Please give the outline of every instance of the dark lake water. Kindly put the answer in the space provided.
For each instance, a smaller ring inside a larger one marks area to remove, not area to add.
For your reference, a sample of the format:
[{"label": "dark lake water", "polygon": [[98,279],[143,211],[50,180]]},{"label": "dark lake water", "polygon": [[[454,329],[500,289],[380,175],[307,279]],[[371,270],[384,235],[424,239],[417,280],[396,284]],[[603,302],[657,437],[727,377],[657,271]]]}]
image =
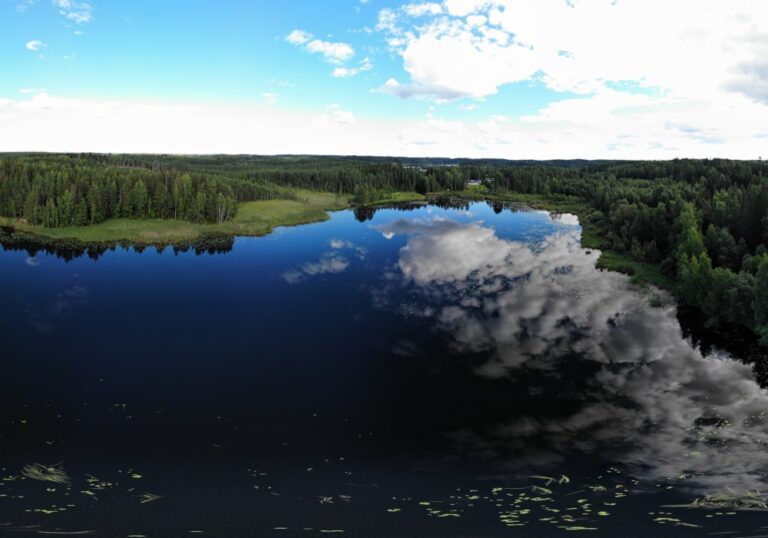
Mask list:
[{"label": "dark lake water", "polygon": [[[91,532],[94,536],[168,537],[202,535],[221,537],[296,536],[431,537],[558,536],[578,531],[599,536],[757,536],[768,534],[767,512],[678,507],[708,494],[764,490],[768,465],[768,393],[757,385],[751,367],[718,351],[703,353],[684,336],[673,304],[652,308],[651,292],[635,289],[625,276],[593,268],[599,252],[582,249],[576,217],[475,203],[463,208],[382,209],[373,214],[333,213],[328,222],[278,230],[263,238],[238,238],[230,252],[216,254],[123,249],[67,260],[52,254],[0,249],[0,535]],[[63,469],[68,478],[61,483],[29,479],[30,464]]]}]

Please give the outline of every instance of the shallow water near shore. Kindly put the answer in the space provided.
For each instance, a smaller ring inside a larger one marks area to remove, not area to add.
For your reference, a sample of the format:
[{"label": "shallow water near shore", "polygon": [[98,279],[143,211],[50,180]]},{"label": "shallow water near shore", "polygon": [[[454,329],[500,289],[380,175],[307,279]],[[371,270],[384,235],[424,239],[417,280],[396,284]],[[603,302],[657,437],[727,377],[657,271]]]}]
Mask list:
[{"label": "shallow water near shore", "polygon": [[719,351],[703,353],[684,337],[672,302],[652,308],[651,292],[634,288],[625,276],[594,269],[599,252],[581,248],[579,222],[574,216],[473,203],[460,207],[415,206],[363,212],[336,211],[327,222],[277,230],[267,237],[237,238],[229,253],[204,253],[122,249],[66,260],[52,254],[0,249],[0,533],[89,533],[96,536],[401,536],[553,536],[576,532],[609,536],[697,535],[735,531],[729,537],[765,534],[766,514],[760,507],[768,466],[768,393],[759,387],[749,366]]}]

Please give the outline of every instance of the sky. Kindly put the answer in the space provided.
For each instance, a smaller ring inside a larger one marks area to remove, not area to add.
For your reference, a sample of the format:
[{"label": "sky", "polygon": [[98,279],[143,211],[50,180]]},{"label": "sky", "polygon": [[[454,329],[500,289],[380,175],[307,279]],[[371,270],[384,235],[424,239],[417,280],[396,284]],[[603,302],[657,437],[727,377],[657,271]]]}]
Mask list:
[{"label": "sky", "polygon": [[753,159],[768,155],[768,2],[761,0],[455,0],[408,3],[396,0],[187,0],[183,2],[96,0],[0,0],[0,151],[91,151],[95,152],[376,155],[529,159],[575,158],[650,159],[719,157]]}]

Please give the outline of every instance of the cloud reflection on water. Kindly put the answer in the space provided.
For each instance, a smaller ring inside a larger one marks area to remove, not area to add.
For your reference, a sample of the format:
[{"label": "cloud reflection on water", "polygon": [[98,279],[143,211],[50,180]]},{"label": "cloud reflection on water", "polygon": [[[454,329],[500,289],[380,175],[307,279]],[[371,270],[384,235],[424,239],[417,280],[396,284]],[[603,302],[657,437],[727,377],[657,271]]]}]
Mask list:
[{"label": "cloud reflection on water", "polygon": [[350,266],[350,261],[346,255],[339,253],[346,250],[354,254],[359,259],[363,260],[368,251],[365,248],[359,247],[350,241],[336,239],[332,239],[330,242],[331,251],[323,254],[320,258],[315,261],[303,263],[300,267],[287,270],[281,274],[282,279],[289,284],[296,284],[304,281],[308,278],[318,275],[343,273]]},{"label": "cloud reflection on water", "polygon": [[[550,378],[554,398],[581,402],[552,416],[515,408],[505,420],[485,429],[453,432],[453,438],[480,453],[506,453],[511,449],[520,455],[517,461],[556,461],[577,452],[602,454],[629,465],[640,477],[656,480],[694,474],[693,483],[707,490],[731,487],[741,490],[763,486],[768,465],[768,393],[757,385],[750,366],[723,356],[703,356],[683,335],[673,307],[651,308],[646,295],[632,288],[626,276],[594,269],[599,252],[581,249],[578,229],[566,229],[533,244],[506,240],[481,223],[464,224],[443,218],[430,221],[399,220],[376,228],[387,237],[398,235],[408,238],[390,280],[411,288],[427,304],[417,312],[436,326],[457,353],[480,353],[485,359],[476,374],[494,379],[509,379],[511,390],[528,390],[527,380],[535,373]],[[568,367],[569,384],[562,383],[564,362],[588,365],[576,371]],[[525,447],[539,447],[529,455]],[[574,225],[572,217],[561,222]]]}]

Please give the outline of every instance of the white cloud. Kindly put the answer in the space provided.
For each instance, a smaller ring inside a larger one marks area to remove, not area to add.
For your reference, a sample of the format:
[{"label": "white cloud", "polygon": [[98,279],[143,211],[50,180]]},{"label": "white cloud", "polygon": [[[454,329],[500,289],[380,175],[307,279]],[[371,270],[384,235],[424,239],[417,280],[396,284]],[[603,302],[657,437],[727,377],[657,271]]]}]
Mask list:
[{"label": "white cloud", "polygon": [[331,248],[337,249],[352,248],[355,246],[353,242],[337,239],[331,239],[330,244]]},{"label": "white cloud", "polygon": [[567,1],[477,0],[444,0],[440,10],[417,7],[425,4],[407,4],[396,10],[380,10],[377,29],[386,33],[390,46],[401,56],[411,81],[400,83],[402,96],[428,95],[444,98],[468,97],[477,98],[494,94],[505,84],[536,80],[557,91],[588,93],[605,88],[613,82],[632,82],[636,87],[664,89],[680,96],[713,99],[723,93],[737,92],[764,103],[768,98],[768,71],[764,58],[768,57],[768,34],[755,23],[768,17],[768,3],[751,1],[683,0],[671,3],[661,0],[571,0]]},{"label": "white cloud", "polygon": [[210,153],[262,153],[269,154],[302,152],[319,154],[342,153],[375,154],[395,150],[387,141],[397,140],[398,125],[393,122],[370,121],[362,122],[351,112],[333,104],[322,111],[296,112],[265,106],[260,102],[249,105],[219,105],[208,103],[198,103],[123,101],[95,101],[57,97],[43,92],[0,101],[0,151],[20,150],[129,152]]},{"label": "white cloud", "polygon": [[280,275],[288,284],[297,284],[305,281],[310,277],[328,274],[335,274],[343,272],[349,267],[349,262],[344,256],[331,252],[323,255],[317,261],[304,263],[297,269],[289,269]]},{"label": "white cloud", "polygon": [[303,30],[296,29],[286,36],[286,41],[294,45],[302,45],[306,43],[311,40],[313,36],[309,33]]},{"label": "white cloud", "polygon": [[373,65],[369,58],[365,57],[359,66],[355,68],[343,67],[338,67],[333,70],[332,75],[335,78],[346,78],[354,76],[362,72],[371,70],[373,67]]},{"label": "white cloud", "polygon": [[42,41],[38,40],[31,40],[25,44],[26,49],[30,50],[31,51],[37,51],[46,46]]},{"label": "white cloud", "polygon": [[[713,156],[754,158],[764,153],[760,138],[768,113],[768,34],[755,22],[768,17],[768,3],[751,1],[683,0],[671,3],[660,0],[537,0],[445,0],[437,7],[411,3],[379,11],[377,30],[383,33],[391,50],[399,56],[407,77],[392,77],[376,90],[406,99],[450,100],[466,98],[476,102],[498,93],[505,85],[520,84],[542,86],[564,95],[539,111],[533,109],[524,117],[502,122],[492,117],[448,134],[427,123],[410,123],[398,134],[404,144],[444,149],[445,154],[463,142],[466,154],[521,158],[578,157],[627,158]],[[475,104],[463,103],[466,110]]]},{"label": "white cloud", "polygon": [[87,24],[93,20],[93,9],[92,5],[86,2],[71,0],[52,0],[53,5],[59,8],[59,13],[67,19],[77,24]]},{"label": "white cloud", "polygon": [[336,104],[321,111],[293,111],[264,105],[266,97],[253,104],[221,105],[207,103],[96,101],[61,98],[44,92],[0,100],[0,151],[72,151],[156,153],[246,153],[269,154],[292,153],[523,158],[637,158],[722,157],[753,159],[765,154],[768,108],[736,93],[721,102],[689,101],[670,96],[633,95],[606,89],[593,95],[563,100],[521,118],[491,116],[471,121],[448,120],[438,117],[423,119],[361,117]]},{"label": "white cloud", "polygon": [[482,8],[484,8],[497,2],[485,0],[445,0],[444,2],[446,9],[451,15],[460,16],[465,16],[477,12]]},{"label": "white cloud", "polygon": [[328,121],[340,124],[352,124],[357,123],[357,118],[353,113],[342,109],[342,107],[338,104],[332,104],[325,107],[330,111],[330,115],[326,115],[321,118],[321,122]]},{"label": "white cloud", "polygon": [[296,29],[286,36],[286,41],[295,46],[302,47],[306,52],[322,55],[325,61],[334,64],[340,64],[349,60],[354,56],[355,52],[352,46],[347,43],[326,41],[319,39],[315,39],[311,33],[298,29]]},{"label": "white cloud", "polygon": [[423,3],[415,3],[409,4],[403,7],[404,12],[412,17],[418,17],[429,14],[434,15],[442,13],[442,7],[440,4],[432,2],[425,2]]},{"label": "white cloud", "polygon": [[347,61],[355,55],[354,50],[349,44],[341,42],[331,42],[315,39],[306,44],[306,50],[311,53],[318,53],[323,55],[324,59],[330,63],[341,63]]},{"label": "white cloud", "polygon": [[396,12],[389,8],[384,8],[378,12],[378,19],[376,29],[380,31],[386,31],[395,34],[399,34],[400,30],[397,24],[398,20],[398,16]]},{"label": "white cloud", "polygon": [[302,268],[305,273],[312,276],[320,274],[331,274],[343,272],[349,265],[348,260],[341,256],[334,255],[332,256],[326,256],[317,261],[304,264]]},{"label": "white cloud", "polygon": [[335,78],[342,78],[354,76],[358,71],[353,68],[338,67],[333,70],[332,75]]}]

